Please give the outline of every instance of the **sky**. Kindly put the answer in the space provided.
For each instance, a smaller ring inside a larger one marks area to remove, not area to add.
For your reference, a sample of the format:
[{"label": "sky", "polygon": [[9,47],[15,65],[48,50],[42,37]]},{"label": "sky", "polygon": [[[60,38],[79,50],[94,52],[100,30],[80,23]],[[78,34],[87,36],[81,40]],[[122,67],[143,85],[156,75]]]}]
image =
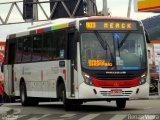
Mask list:
[{"label": "sky", "polygon": [[[128,3],[129,0],[107,0],[107,7],[108,7],[111,14],[111,16],[118,16],[127,17]],[[17,24],[15,25],[0,25],[0,41],[5,41],[7,35],[10,34],[17,32],[22,31],[26,29],[32,25],[30,24]],[[132,3],[130,17],[134,19],[141,20],[157,15],[160,15],[160,13],[153,13],[135,12],[134,9],[134,0],[132,0]],[[21,16],[20,15],[15,8],[14,10],[13,8],[13,13],[11,15],[9,19],[9,22],[20,21],[20,22],[23,21]],[[7,5],[0,5],[0,16],[4,19],[5,19],[7,14],[9,10],[10,5],[9,4]],[[102,9],[103,4],[103,0],[96,0],[98,11],[101,11]],[[9,2],[18,1],[22,1],[20,0],[0,0],[0,3]],[[44,4],[42,4],[44,8],[47,12],[48,16],[49,14],[49,9],[48,5]],[[44,16],[42,13],[41,18],[44,18]],[[22,9],[22,4],[20,4],[19,5]],[[44,0],[38,0],[41,1],[46,1]],[[49,0],[45,0],[47,1]]]}]

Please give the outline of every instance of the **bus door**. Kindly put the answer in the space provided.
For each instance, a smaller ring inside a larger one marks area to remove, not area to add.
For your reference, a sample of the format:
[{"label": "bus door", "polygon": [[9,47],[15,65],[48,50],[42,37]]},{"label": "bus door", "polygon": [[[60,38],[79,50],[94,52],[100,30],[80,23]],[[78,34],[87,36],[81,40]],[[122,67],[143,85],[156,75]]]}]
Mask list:
[{"label": "bus door", "polygon": [[75,36],[75,32],[71,32],[69,33],[68,34],[68,59],[69,59],[71,64],[70,65],[70,72],[71,70],[70,74],[71,78],[70,76],[71,79],[69,85],[70,83],[69,87],[70,85],[70,89],[69,89],[71,94],[69,95],[72,97],[76,96],[75,95],[75,86],[77,82],[76,83],[77,77],[77,69],[76,65],[77,67],[76,61],[76,57],[77,59],[76,54],[76,43]]},{"label": "bus door", "polygon": [[7,57],[6,66],[4,70],[5,76],[4,75],[5,79],[5,91],[8,95],[12,95],[14,91],[14,66],[15,52],[16,46],[15,48],[15,43],[10,43],[9,42],[8,46],[7,50],[8,48],[8,53],[6,57]]}]

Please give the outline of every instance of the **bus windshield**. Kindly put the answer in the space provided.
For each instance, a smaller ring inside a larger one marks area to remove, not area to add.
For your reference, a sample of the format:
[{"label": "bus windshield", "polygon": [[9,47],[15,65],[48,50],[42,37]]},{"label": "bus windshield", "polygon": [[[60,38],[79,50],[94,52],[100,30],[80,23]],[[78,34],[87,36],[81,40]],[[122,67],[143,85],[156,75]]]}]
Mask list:
[{"label": "bus windshield", "polygon": [[145,50],[146,50],[145,43],[144,35],[142,33],[132,32],[131,31],[127,32],[114,32],[93,31],[91,32],[81,33],[81,55],[82,67],[86,69],[103,70],[136,70],[143,69],[147,67],[146,55]]}]

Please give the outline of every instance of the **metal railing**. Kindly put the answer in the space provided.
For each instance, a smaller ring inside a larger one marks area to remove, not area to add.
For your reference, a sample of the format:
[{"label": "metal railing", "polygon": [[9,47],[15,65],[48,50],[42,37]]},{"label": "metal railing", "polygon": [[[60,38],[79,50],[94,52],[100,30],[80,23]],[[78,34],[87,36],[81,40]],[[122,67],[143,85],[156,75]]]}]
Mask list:
[{"label": "metal railing", "polygon": [[[53,7],[51,11],[48,14],[45,8],[44,10],[44,8],[42,4],[46,3],[50,3],[50,1],[40,1],[38,0],[35,2],[29,4],[35,4],[37,5],[37,9],[38,13],[42,15],[46,18],[42,19],[39,14],[38,16],[39,17],[35,19],[31,19],[25,20],[23,18],[23,1],[18,1],[10,2],[0,3],[0,11],[2,11],[4,10],[1,10],[1,6],[5,6],[6,4],[6,8],[4,8],[8,10],[8,11],[6,15],[2,17],[1,12],[0,15],[0,25],[18,24],[22,23],[33,22],[45,21],[50,20],[53,15],[54,13],[55,15],[55,12],[56,8],[59,3],[63,6],[65,11],[68,15],[70,17],[74,17],[75,14],[78,9],[79,3],[80,5],[81,0],[77,0],[77,2],[73,11],[71,13],[69,10],[67,7],[67,6],[64,1],[65,0],[58,0],[53,2],[55,2]],[[18,12],[15,14],[19,14],[21,18],[18,18],[22,20],[20,21],[13,20],[15,21],[13,22],[8,21],[11,19],[10,16],[15,13],[13,11],[14,7]],[[10,5],[9,7],[7,6]],[[34,11],[33,12],[34,14]],[[4,12],[3,13],[4,15]]]}]

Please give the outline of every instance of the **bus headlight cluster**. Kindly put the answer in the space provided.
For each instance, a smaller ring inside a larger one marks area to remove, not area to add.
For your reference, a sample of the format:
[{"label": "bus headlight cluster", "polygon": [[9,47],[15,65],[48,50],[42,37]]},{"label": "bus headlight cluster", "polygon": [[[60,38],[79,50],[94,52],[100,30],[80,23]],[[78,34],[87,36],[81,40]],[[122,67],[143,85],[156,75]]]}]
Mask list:
[{"label": "bus headlight cluster", "polygon": [[83,72],[84,82],[88,85],[92,85],[93,87],[93,83],[89,75]]},{"label": "bus headlight cluster", "polygon": [[141,85],[145,83],[146,81],[146,74],[144,74],[141,76],[141,80],[139,81],[139,85]]}]

